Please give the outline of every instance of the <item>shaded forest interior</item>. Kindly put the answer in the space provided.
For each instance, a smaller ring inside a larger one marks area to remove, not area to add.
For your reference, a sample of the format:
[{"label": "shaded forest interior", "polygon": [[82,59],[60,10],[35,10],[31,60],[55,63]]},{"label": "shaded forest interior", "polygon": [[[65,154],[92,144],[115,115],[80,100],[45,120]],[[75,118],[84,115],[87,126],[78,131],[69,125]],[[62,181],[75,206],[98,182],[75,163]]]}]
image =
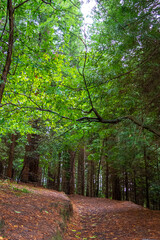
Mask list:
[{"label": "shaded forest interior", "polygon": [[142,1],[96,0],[92,15],[93,23],[86,27],[81,10],[81,1],[77,0],[55,1],[57,2],[39,0],[36,2],[32,0],[22,1],[18,0],[16,4],[9,0],[2,0],[0,7],[0,76],[0,177],[14,180],[18,182],[32,183],[70,194],[77,194],[85,196],[107,198],[118,200],[127,200],[154,210],[160,210],[160,70],[159,0]]}]

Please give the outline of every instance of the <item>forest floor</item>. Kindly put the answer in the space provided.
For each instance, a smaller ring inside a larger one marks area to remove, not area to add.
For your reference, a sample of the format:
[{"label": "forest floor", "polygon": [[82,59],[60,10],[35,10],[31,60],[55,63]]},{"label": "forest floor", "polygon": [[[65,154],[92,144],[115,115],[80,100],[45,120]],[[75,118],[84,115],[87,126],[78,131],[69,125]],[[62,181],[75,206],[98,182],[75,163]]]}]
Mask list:
[{"label": "forest floor", "polygon": [[117,201],[108,199],[83,197],[78,195],[69,197],[72,201],[74,213],[72,219],[68,225],[63,239],[66,240],[78,239],[85,240],[93,239],[100,240],[151,240],[160,240],[160,211],[152,211],[143,207],[128,201]]},{"label": "forest floor", "polygon": [[71,240],[76,239],[87,240],[91,239],[102,240],[160,240],[160,211],[153,211],[146,209],[131,202],[125,201],[117,201],[108,199],[92,198],[75,195],[68,198],[64,193],[33,186],[31,185],[15,184],[4,181],[0,181],[0,240]]},{"label": "forest floor", "polygon": [[62,192],[58,192],[53,190],[49,190],[41,187],[35,187],[30,184],[19,184],[11,183],[7,181],[0,181],[0,240],[60,240],[63,233],[65,229],[67,220],[68,220],[70,215],[72,215],[73,211],[70,199]]}]

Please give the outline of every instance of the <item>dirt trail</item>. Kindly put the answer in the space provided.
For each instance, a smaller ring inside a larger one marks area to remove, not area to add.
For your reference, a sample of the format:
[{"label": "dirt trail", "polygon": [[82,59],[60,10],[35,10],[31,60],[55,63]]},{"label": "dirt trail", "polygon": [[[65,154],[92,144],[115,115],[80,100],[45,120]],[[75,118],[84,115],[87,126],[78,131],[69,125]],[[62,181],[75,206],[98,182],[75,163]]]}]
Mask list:
[{"label": "dirt trail", "polygon": [[66,225],[66,221],[72,212],[72,207],[71,203],[69,199],[64,193],[46,189],[38,187],[33,187],[32,185],[18,184],[14,184],[3,181],[1,181],[0,188],[0,240],[49,240],[60,239]]},{"label": "dirt trail", "polygon": [[63,238],[65,240],[79,239],[86,240],[92,239],[101,240],[151,240],[160,240],[160,211],[153,211],[146,209],[131,202],[124,201],[124,202],[117,201],[106,199],[91,198],[85,197],[75,196],[71,196],[72,201],[74,210],[74,215],[67,227],[66,232]]}]

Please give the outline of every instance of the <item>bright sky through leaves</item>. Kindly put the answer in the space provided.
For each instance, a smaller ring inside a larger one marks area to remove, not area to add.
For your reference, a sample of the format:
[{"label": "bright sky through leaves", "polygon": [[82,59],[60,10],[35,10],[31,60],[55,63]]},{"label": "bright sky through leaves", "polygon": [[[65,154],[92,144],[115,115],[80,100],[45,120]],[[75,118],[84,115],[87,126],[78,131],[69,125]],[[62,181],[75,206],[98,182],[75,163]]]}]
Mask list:
[{"label": "bright sky through leaves", "polygon": [[81,8],[82,14],[83,12],[84,20],[85,24],[92,24],[93,21],[90,15],[91,13],[91,11],[95,5],[95,0],[89,0],[91,1],[85,0],[84,0],[82,5]]}]

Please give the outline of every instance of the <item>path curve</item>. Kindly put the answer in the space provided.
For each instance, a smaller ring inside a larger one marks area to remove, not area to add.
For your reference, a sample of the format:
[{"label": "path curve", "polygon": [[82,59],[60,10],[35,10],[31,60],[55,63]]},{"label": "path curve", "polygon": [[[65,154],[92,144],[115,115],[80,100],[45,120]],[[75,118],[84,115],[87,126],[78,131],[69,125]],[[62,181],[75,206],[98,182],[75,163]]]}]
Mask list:
[{"label": "path curve", "polygon": [[160,240],[160,211],[152,211],[144,208],[131,202],[127,201],[117,201],[108,199],[92,198],[75,195],[70,197],[73,204],[74,214],[69,224],[68,225],[65,233],[63,239],[66,240],[80,239],[85,240],[93,239],[100,240]]}]

